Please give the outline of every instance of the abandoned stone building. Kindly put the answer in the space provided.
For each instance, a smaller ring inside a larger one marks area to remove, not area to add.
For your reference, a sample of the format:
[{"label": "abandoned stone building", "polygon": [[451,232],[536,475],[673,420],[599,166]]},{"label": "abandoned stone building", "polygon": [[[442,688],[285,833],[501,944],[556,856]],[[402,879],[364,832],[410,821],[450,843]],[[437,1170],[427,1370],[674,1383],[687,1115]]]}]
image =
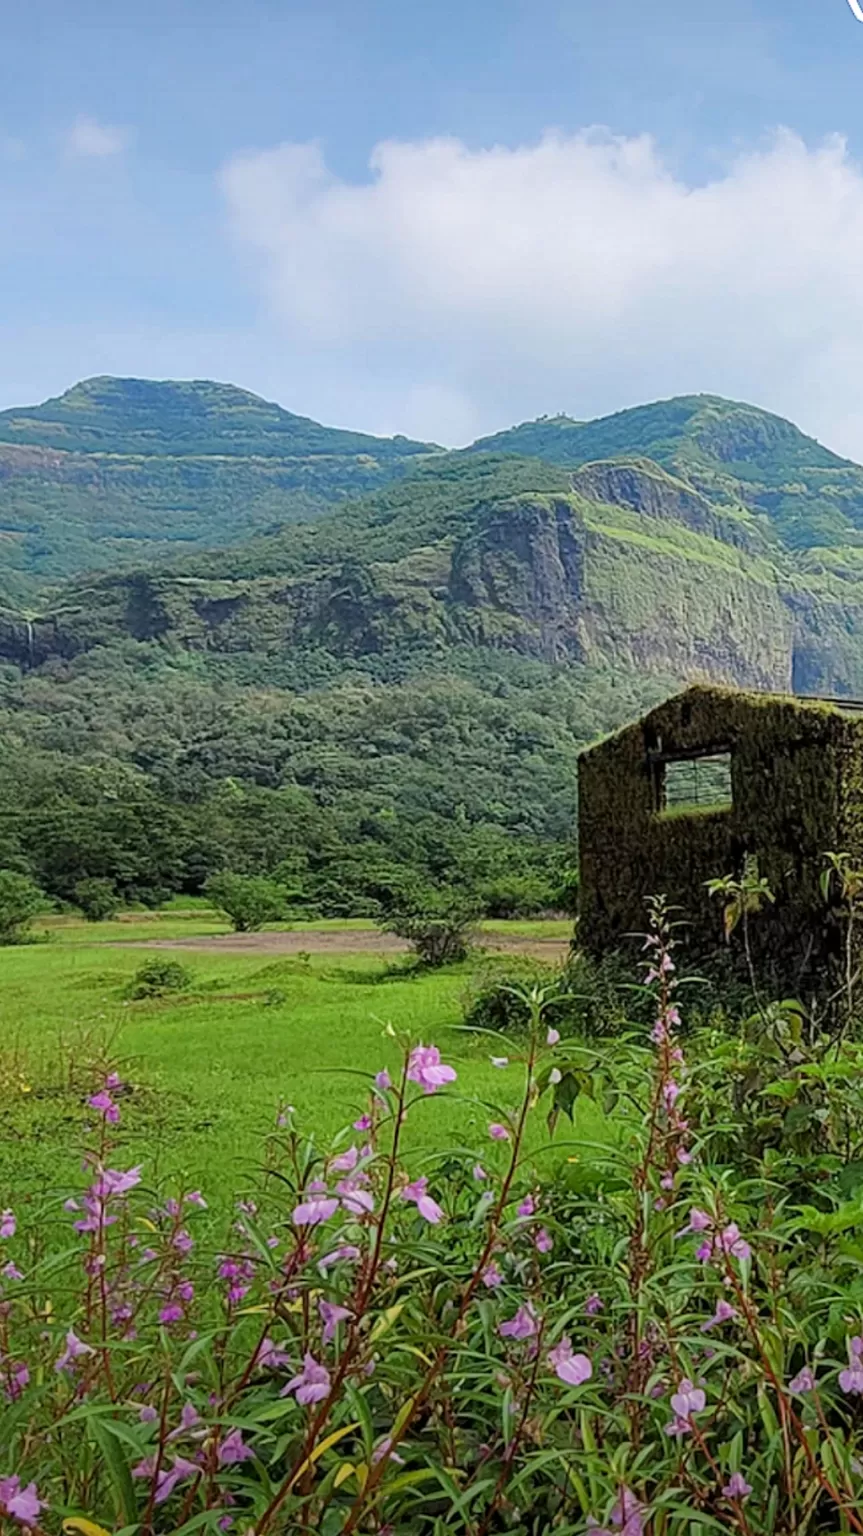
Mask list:
[{"label": "abandoned stone building", "polygon": [[583,753],[579,763],[580,943],[593,955],[631,948],[633,936],[645,932],[647,896],[661,893],[677,906],[687,925],[680,933],[693,960],[724,951],[722,903],[708,893],[706,881],[730,875],[740,878],[748,858],[776,897],[749,925],[755,953],[786,986],[819,987],[836,974],[847,930],[836,907],[827,904],[820,882],[827,852],[845,852],[863,868],[863,707],[854,703],[749,693],[712,686],[693,686]]}]

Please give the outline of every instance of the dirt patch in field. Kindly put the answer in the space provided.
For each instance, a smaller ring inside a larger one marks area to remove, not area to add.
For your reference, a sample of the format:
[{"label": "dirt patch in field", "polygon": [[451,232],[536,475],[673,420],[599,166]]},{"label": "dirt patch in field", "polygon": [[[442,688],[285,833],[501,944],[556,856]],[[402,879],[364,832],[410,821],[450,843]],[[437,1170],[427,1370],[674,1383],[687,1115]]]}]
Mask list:
[{"label": "dirt patch in field", "polygon": [[[365,953],[385,956],[408,953],[409,945],[394,936],[383,934],[374,929],[358,930],[297,932],[289,931],[209,936],[202,935],[185,938],[124,941],[112,941],[117,947],[226,953],[251,954],[267,957],[297,955],[302,953],[338,955]],[[481,947],[489,951],[526,955],[553,963],[564,959],[569,946],[567,940],[485,934],[481,937]]]}]

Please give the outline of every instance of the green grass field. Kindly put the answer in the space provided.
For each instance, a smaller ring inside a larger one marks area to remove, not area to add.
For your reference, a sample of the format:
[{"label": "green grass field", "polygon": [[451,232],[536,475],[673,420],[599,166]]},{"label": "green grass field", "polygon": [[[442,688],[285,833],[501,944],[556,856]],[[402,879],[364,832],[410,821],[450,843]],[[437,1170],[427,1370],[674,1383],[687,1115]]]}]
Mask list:
[{"label": "green grass field", "polygon": [[[138,939],[140,923],[127,921],[92,925],[65,919],[53,923],[52,942],[0,949],[0,1208],[21,1188],[62,1183],[74,1174],[85,1113],[81,1092],[68,1089],[70,1066],[110,1050],[140,1090],[129,1103],[123,1127],[148,1175],[176,1172],[223,1199],[249,1182],[280,1102],[294,1104],[303,1123],[328,1137],[350,1122],[362,1109],[366,1088],[357,1074],[396,1066],[397,1049],[385,1025],[437,1045],[458,1070],[457,1092],[427,1100],[412,1114],[408,1142],[417,1155],[469,1143],[487,1144],[486,1124],[518,1099],[521,1077],[515,1065],[501,1072],[489,1064],[489,1043],[459,1032],[460,1001],[475,966],[411,976],[392,964],[392,956],[313,954],[306,958],[215,952],[158,952],[188,966],[194,978],[189,993],[167,1000],[129,1001],[124,994],[131,976],[152,952],[142,948],[105,947],[107,939]],[[219,932],[206,910],[186,918],[174,913],[146,922],[147,936]],[[568,1124],[551,1155],[559,1160],[575,1154]],[[598,1129],[589,1109],[575,1125],[580,1136],[592,1136]]]}]

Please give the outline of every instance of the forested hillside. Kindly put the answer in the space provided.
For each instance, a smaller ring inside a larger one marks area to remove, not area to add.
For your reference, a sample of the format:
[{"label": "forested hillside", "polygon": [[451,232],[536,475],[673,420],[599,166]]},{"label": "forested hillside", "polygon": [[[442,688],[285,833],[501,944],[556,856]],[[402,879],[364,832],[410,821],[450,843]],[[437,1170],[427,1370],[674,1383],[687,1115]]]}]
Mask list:
[{"label": "forested hillside", "polygon": [[[767,412],[706,396],[663,402],[588,424],[557,418],[533,422],[454,454],[423,444],[330,430],[225,385],[92,380],[44,406],[0,415],[0,526],[4,527],[6,602],[0,613],[0,863],[30,871],[50,893],[69,899],[82,876],[108,877],[127,898],[196,889],[219,867],[277,872],[301,902],[322,911],[373,911],[399,883],[457,884],[477,891],[487,906],[552,903],[571,869],[577,748],[691,678],[705,677],[767,689],[863,694],[863,472]],[[34,525],[26,536],[17,525],[25,485]]]}]

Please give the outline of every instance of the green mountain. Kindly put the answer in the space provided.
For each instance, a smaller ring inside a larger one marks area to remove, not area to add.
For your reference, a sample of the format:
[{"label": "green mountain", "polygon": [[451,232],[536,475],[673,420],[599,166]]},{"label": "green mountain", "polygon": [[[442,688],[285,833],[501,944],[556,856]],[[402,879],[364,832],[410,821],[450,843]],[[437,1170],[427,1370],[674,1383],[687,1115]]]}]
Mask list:
[{"label": "green mountain", "polygon": [[[11,544],[27,599],[0,606],[0,860],[30,868],[49,890],[68,895],[77,871],[116,879],[126,891],[197,887],[212,867],[274,868],[287,858],[307,897],[323,910],[371,910],[389,882],[415,878],[480,886],[533,871],[539,882],[568,861],[578,747],[693,678],[762,688],[863,696],[863,471],[767,412],[706,396],[657,403],[589,424],[558,418],[523,425],[455,454],[398,439],[380,443],[324,429],[224,386],[93,381],[59,400],[0,420],[1,453],[47,456],[30,492],[46,555],[18,536]],[[38,592],[35,576],[59,557],[57,509],[71,461],[101,475],[102,519],[80,524],[64,559],[89,568]],[[305,519],[299,521],[301,490],[281,484],[281,515],[263,517],[262,475],[320,477]],[[127,520],[126,561],[106,558],[121,542],[105,530],[122,514]],[[191,496],[185,511],[169,514],[171,484]],[[174,536],[153,532],[156,504]],[[139,476],[123,502],[117,487]]]},{"label": "green mountain", "polygon": [[0,412],[0,535],[6,592],[32,591],[32,577],[57,578],[85,568],[113,568],[142,558],[165,559],[174,551],[235,542],[264,527],[314,517],[344,497],[370,490],[405,472],[416,458],[436,449],[404,438],[383,439],[324,427],[232,386],[214,383],[93,378],[40,405]]},{"label": "green mountain", "polygon": [[716,505],[733,511],[745,508],[763,520],[764,530],[790,549],[863,544],[863,468],[830,452],[789,422],[755,407],[708,395],[682,397],[629,409],[596,421],[579,422],[566,417],[542,418],[476,442],[469,452],[536,456],[552,464],[575,468],[592,461],[637,455],[651,459],[709,497]]}]

